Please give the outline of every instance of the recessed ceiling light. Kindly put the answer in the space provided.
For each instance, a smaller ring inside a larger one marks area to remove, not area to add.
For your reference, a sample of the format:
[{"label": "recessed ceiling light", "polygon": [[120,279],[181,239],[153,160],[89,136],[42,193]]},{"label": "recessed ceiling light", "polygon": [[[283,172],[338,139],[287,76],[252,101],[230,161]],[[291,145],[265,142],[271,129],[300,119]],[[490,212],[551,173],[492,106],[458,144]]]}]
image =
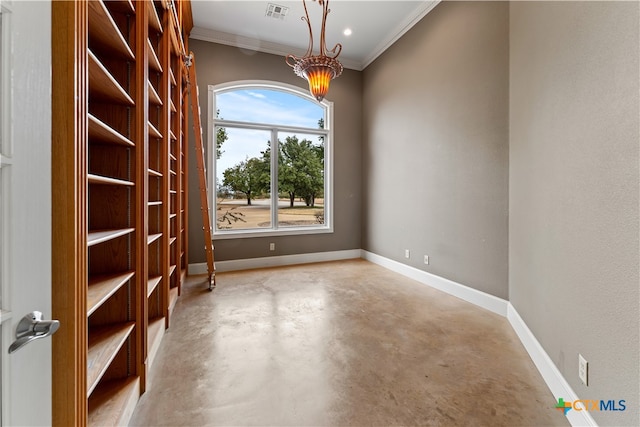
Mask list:
[{"label": "recessed ceiling light", "polygon": [[344,30],[343,34],[346,36],[350,36],[352,34],[352,30],[349,28],[348,28]]}]

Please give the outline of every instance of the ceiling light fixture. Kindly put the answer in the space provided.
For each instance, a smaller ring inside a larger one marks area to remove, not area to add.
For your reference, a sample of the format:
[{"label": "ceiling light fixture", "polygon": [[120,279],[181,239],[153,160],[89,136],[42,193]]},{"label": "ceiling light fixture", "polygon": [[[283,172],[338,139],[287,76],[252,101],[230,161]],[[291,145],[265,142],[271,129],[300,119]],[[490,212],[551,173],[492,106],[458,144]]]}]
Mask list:
[{"label": "ceiling light fixture", "polygon": [[[309,30],[309,46],[306,53],[302,58],[291,54],[287,55],[285,61],[294,71],[296,75],[306,79],[309,83],[309,88],[311,93],[318,102],[322,101],[328,92],[330,80],[337,77],[343,72],[343,66],[337,59],[342,49],[342,45],[337,43],[331,51],[326,48],[325,35],[325,30],[327,14],[331,11],[328,7],[329,0],[318,0],[318,4],[323,7],[322,23],[320,41],[320,55],[312,55],[313,51],[313,37],[309,15],[307,10],[306,1],[302,0],[306,17],[300,18],[307,22]],[[333,56],[327,56],[327,52],[333,53]]]}]

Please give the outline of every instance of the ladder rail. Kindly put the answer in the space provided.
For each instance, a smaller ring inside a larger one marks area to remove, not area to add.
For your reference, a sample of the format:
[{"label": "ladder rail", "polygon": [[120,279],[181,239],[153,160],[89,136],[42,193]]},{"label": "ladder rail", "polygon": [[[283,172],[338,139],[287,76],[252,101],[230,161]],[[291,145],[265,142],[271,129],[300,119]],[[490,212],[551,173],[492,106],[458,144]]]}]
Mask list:
[{"label": "ladder rail", "polygon": [[185,65],[187,69],[187,89],[190,95],[195,139],[195,145],[197,164],[197,171],[199,183],[199,189],[203,226],[209,285],[210,292],[216,286],[215,277],[215,266],[214,259],[208,196],[207,191],[206,171],[204,155],[204,150],[202,134],[201,113],[195,66],[195,58],[192,51],[189,56],[185,57]]}]

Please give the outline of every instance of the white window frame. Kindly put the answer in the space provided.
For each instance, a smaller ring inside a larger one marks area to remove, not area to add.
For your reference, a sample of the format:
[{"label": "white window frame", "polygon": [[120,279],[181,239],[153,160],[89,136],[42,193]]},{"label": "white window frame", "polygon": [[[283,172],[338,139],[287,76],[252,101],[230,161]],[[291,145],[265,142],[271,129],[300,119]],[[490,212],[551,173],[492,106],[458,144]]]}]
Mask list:
[{"label": "white window frame", "polygon": [[[216,119],[217,110],[215,100],[217,92],[246,89],[265,89],[283,92],[299,96],[313,102],[318,103],[308,92],[296,86],[283,83],[260,80],[244,80],[208,86],[207,162],[208,166],[207,181],[209,190],[210,214],[213,235],[217,239],[230,239],[275,236],[308,235],[312,234],[333,233],[333,203],[334,199],[333,170],[334,161],[333,156],[333,102],[325,99],[319,103],[325,110],[324,129],[312,129],[270,124],[259,124]],[[248,129],[266,130],[271,131],[271,140],[277,149],[277,132],[294,132],[321,135],[325,137],[324,144],[325,157],[324,198],[324,224],[316,226],[290,227],[278,227],[277,214],[277,203],[273,202],[274,189],[277,182],[277,162],[278,156],[271,156],[272,198],[271,221],[272,227],[267,229],[249,229],[217,230],[216,223],[217,199],[217,191],[215,183],[216,171],[216,134],[215,125]]]}]

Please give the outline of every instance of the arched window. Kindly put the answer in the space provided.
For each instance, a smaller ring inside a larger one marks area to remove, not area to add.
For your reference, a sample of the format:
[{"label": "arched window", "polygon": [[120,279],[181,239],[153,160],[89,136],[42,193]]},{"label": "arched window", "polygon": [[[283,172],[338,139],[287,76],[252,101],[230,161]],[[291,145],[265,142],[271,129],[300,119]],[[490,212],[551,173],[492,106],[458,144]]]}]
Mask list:
[{"label": "arched window", "polygon": [[300,88],[280,83],[251,81],[209,86],[208,148],[210,169],[209,176],[209,190],[212,200],[212,221],[216,238],[252,237],[259,235],[307,234],[332,231],[332,103],[325,100],[319,103]]}]

